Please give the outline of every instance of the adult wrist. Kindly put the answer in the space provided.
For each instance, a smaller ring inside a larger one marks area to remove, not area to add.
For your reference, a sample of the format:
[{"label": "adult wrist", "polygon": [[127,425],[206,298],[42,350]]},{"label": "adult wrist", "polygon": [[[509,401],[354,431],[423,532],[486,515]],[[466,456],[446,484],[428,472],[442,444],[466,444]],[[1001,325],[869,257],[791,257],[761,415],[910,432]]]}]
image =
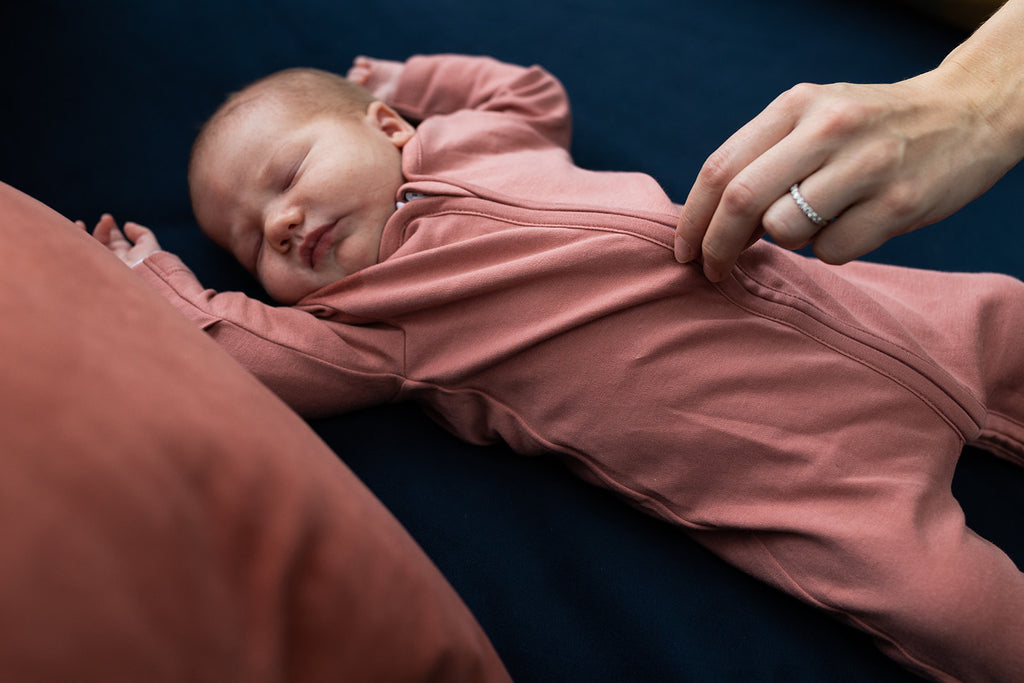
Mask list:
[{"label": "adult wrist", "polygon": [[952,90],[966,97],[979,115],[995,132],[1006,152],[1014,156],[1013,164],[1024,158],[1024,44],[1020,37],[1024,21],[1024,0],[1011,0],[967,40],[951,52],[936,70],[942,73]]}]

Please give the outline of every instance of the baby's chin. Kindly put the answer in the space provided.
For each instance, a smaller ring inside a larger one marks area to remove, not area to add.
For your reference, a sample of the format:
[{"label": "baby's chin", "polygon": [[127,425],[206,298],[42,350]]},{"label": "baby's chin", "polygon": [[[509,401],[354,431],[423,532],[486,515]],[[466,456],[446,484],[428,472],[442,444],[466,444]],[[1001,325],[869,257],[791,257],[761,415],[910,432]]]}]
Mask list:
[{"label": "baby's chin", "polygon": [[324,287],[320,285],[310,285],[299,287],[280,288],[261,281],[260,283],[266,293],[274,302],[283,306],[293,306]]},{"label": "baby's chin", "polygon": [[[342,251],[342,244],[336,245],[312,274],[313,281],[309,281],[301,276],[289,281],[273,283],[257,277],[264,290],[276,303],[286,306],[294,305],[324,289],[333,285],[354,274],[379,264],[379,239],[375,244],[367,245],[362,249],[352,249],[353,244],[348,251]],[[309,271],[302,271],[306,277],[310,276]]]},{"label": "baby's chin", "polygon": [[267,283],[260,282],[268,296],[276,303],[285,306],[291,306],[300,303],[305,299],[343,279],[341,276],[331,278],[325,278],[322,282],[297,284],[286,287],[276,287]]}]

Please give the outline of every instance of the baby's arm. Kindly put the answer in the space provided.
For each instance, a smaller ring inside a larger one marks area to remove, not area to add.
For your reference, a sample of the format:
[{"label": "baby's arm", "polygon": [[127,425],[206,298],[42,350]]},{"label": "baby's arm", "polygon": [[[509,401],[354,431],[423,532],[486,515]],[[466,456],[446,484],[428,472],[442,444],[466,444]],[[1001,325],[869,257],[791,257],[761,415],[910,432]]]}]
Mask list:
[{"label": "baby's arm", "polygon": [[419,122],[430,116],[451,114],[464,108],[507,114],[519,118],[562,147],[569,147],[571,120],[568,99],[560,81],[539,66],[524,67],[503,63],[488,57],[440,55],[412,57],[405,63],[361,57],[356,59],[348,77],[363,85],[405,117]]},{"label": "baby's arm", "polygon": [[152,232],[141,225],[126,222],[123,233],[110,215],[104,214],[93,233],[96,239],[114,253],[173,306],[300,414],[307,417],[319,417],[386,402],[398,391],[398,380],[384,372],[369,372],[378,354],[362,352],[366,344],[350,344],[348,326],[328,322],[298,308],[270,306],[239,292],[218,292],[205,288],[187,266],[173,254],[162,250]]}]

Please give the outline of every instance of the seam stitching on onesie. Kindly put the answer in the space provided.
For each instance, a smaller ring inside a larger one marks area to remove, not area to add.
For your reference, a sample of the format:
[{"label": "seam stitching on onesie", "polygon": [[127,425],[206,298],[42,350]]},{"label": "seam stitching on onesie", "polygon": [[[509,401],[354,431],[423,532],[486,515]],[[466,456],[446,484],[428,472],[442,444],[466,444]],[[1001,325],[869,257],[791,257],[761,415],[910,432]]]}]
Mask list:
[{"label": "seam stitching on onesie", "polygon": [[[503,194],[465,182],[456,185],[449,179],[427,175],[421,175],[409,179],[408,182],[435,182],[469,192],[469,196],[447,197],[460,202],[484,202],[490,205],[494,204],[517,211],[571,213],[597,215],[612,215],[657,224],[669,230],[665,237],[674,236],[678,213],[653,210],[643,211],[616,210],[616,207],[572,204],[534,203],[527,198]],[[519,218],[507,218],[490,213],[455,207],[445,209],[433,215],[442,215],[448,213],[471,213],[491,218],[501,219],[513,224],[521,223]],[[673,248],[672,243],[646,238],[669,250]],[[612,232],[620,232],[601,225],[589,226],[590,228]],[[547,224],[553,227],[583,227],[567,225],[560,221]]]},{"label": "seam stitching on onesie", "polygon": [[[843,349],[819,336],[784,319],[755,309],[743,304],[732,297],[719,287],[719,291],[726,299],[739,308],[759,317],[784,325],[813,340],[889,379],[913,394],[934,412],[966,441],[967,437],[962,429],[931,400],[909,384],[893,374]],[[867,345],[850,337],[845,337],[863,346]],[[971,417],[972,422],[978,422]],[[879,353],[883,352],[876,349]]]},{"label": "seam stitching on onesie", "polygon": [[772,563],[801,596],[809,603],[823,610],[843,615],[856,625],[856,627],[867,633],[883,639],[891,646],[909,660],[914,662],[923,669],[930,672],[938,672],[948,676],[946,672],[923,661],[918,657],[913,655],[894,639],[881,630],[869,625],[854,615],[843,609],[828,604],[812,596],[785,568],[768,547],[762,539],[760,533],[755,531],[747,531],[750,535],[766,554]]},{"label": "seam stitching on onesie", "polygon": [[[750,281],[760,287],[773,293],[778,296],[803,305],[819,313],[818,321],[827,325],[826,320],[834,320],[835,316],[830,314],[811,300],[780,289],[759,279],[739,265],[737,269]],[[896,342],[881,337],[870,330],[850,322],[841,321],[840,324],[855,330],[884,344],[891,345],[920,362],[941,373],[948,376],[946,372],[929,358],[921,356],[916,352]],[[978,398],[969,388],[964,387],[974,400],[980,403]],[[754,296],[770,301],[761,295],[745,287]],[[950,377],[951,380],[959,384],[955,379]]]},{"label": "seam stitching on onesie", "polygon": [[[236,322],[214,314],[197,305],[189,299],[181,295],[177,288],[168,282],[168,286],[178,294],[180,299],[204,315],[214,320],[210,325],[219,323],[242,330],[253,337],[278,347],[290,350],[306,358],[327,366],[339,369],[345,372],[364,377],[386,377],[404,380],[403,376],[392,373],[368,372],[354,369],[324,360],[301,349],[268,337],[257,332]],[[179,268],[176,270],[188,270]],[[403,343],[403,355],[405,345]]]},{"label": "seam stitching on onesie", "polygon": [[[463,209],[449,209],[430,214],[434,216],[459,215],[473,216],[501,222],[510,225],[527,227],[546,228],[577,229],[631,236],[661,247],[668,249],[669,247],[658,239],[632,231],[601,226],[578,223],[574,224],[523,220],[519,219],[514,219],[478,211]],[[406,238],[406,232],[410,225],[403,226],[402,236],[403,242]],[[595,210],[589,213],[597,213]],[[587,211],[576,211],[582,213]]]},{"label": "seam stitching on onesie", "polygon": [[368,378],[391,378],[397,380],[398,388],[393,391],[387,402],[394,402],[395,398],[401,391],[401,386],[405,379],[404,375],[386,372],[368,372],[360,370],[355,370],[346,366],[324,360],[303,350],[259,334],[250,329],[228,320],[217,316],[211,316],[216,318],[220,323],[237,328],[265,342],[281,348],[287,349],[304,357],[326,366],[340,370],[351,375]]},{"label": "seam stitching on onesie", "polygon": [[[987,411],[974,394],[932,362],[898,344],[882,339],[872,332],[842,321],[835,321],[841,325],[904,352],[909,356],[920,361],[943,376],[947,381],[963,390],[977,407],[978,417],[945,388],[912,365],[889,352],[871,345],[830,324],[835,318],[809,301],[765,284],[740,267],[739,271],[753,283],[790,300],[805,304],[822,316],[817,317],[795,306],[768,298],[754,291],[737,279],[737,284],[748,294],[770,305],[780,306],[809,318],[826,328],[863,347],[885,356],[905,367],[947,396],[973,424],[976,431],[983,427],[983,416]],[[728,300],[738,307],[760,317],[785,325],[892,380],[916,396],[946,422],[965,440],[970,440],[970,436],[931,399],[903,380],[866,359],[845,350],[816,334],[781,317],[747,306],[728,293],[723,285],[715,285],[719,292]]]},{"label": "seam stitching on onesie", "polygon": [[[136,267],[145,267],[162,274],[187,273],[191,272],[188,267],[180,264],[175,264],[170,267],[157,263],[152,259],[147,258],[137,264]],[[176,292],[179,290],[168,283]]]},{"label": "seam stitching on onesie", "polygon": [[976,440],[977,444],[1013,462],[1024,464],[1024,442],[1004,430],[1002,425],[991,425],[991,419],[1000,422],[1004,422],[1018,429],[1024,428],[1024,424],[1008,415],[998,411],[990,411],[989,416],[990,420],[985,426]]},{"label": "seam stitching on onesie", "polygon": [[502,413],[515,420],[519,427],[544,448],[545,452],[569,456],[584,466],[607,486],[608,490],[622,495],[636,503],[655,511],[658,516],[667,521],[675,521],[685,528],[704,531],[715,531],[718,527],[689,520],[671,507],[664,498],[640,488],[636,488],[619,480],[622,475],[598,466],[598,463],[584,452],[552,441],[540,435],[516,412],[503,402],[483,390],[467,387],[456,389],[448,388],[433,382],[405,377],[403,383],[403,389],[415,387],[427,387],[441,394],[453,396],[470,394],[481,397],[492,405],[500,407]]}]

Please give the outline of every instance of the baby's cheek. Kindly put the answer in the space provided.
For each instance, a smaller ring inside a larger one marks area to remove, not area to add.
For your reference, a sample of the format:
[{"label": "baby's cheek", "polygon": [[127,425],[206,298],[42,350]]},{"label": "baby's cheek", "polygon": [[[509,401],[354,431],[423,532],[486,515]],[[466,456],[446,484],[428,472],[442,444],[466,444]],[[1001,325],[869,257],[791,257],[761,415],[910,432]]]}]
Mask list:
[{"label": "baby's cheek", "polygon": [[259,271],[257,278],[269,296],[279,303],[286,305],[294,304],[303,297],[319,288],[318,284],[310,282],[308,273],[302,272],[285,264],[268,264]]},{"label": "baby's cheek", "polygon": [[347,275],[376,264],[378,260],[381,237],[379,233],[358,236],[354,235],[340,244],[338,250],[338,261]]}]

